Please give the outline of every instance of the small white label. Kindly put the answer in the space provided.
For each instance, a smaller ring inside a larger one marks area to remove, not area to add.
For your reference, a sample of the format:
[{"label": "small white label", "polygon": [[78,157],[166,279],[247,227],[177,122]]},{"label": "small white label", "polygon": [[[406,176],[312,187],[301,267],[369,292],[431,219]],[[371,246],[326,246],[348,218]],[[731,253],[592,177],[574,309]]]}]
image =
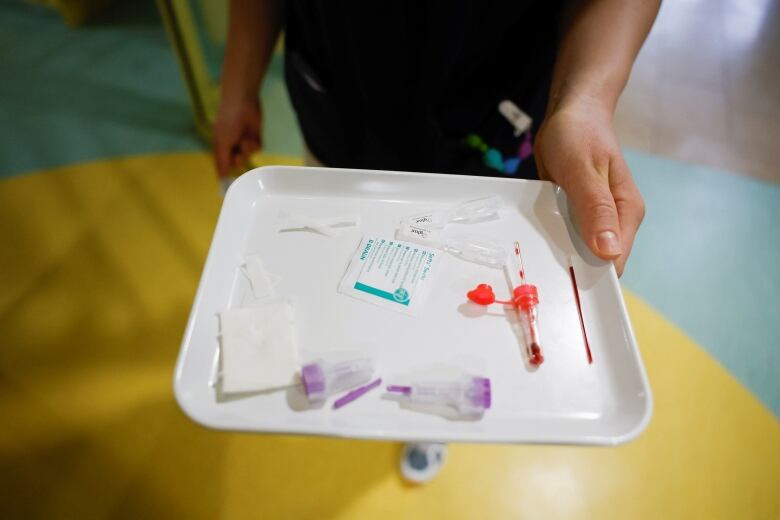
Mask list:
[{"label": "small white label", "polygon": [[410,224],[421,226],[429,226],[434,225],[434,214],[426,214],[408,218]]},{"label": "small white label", "polygon": [[530,129],[532,122],[532,118],[529,116],[510,100],[503,100],[498,106],[499,111],[515,129],[514,136],[518,136]]},{"label": "small white label", "polygon": [[402,240],[408,240],[432,247],[439,247],[438,239],[442,231],[436,229],[432,229],[419,225],[414,224],[409,221],[403,221],[400,224],[396,237]]},{"label": "small white label", "polygon": [[449,218],[448,211],[430,211],[425,213],[412,216],[406,218],[405,223],[409,225],[431,229],[441,229],[447,225]]}]

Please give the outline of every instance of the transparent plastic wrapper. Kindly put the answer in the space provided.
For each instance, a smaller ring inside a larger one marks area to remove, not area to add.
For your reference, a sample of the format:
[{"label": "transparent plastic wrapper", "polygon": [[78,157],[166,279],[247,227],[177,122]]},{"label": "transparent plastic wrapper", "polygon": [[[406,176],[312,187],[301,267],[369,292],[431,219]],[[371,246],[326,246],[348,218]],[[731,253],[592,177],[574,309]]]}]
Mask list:
[{"label": "transparent plastic wrapper", "polygon": [[399,229],[396,234],[396,238],[424,245],[447,252],[463,260],[487,266],[492,268],[501,269],[507,264],[508,251],[497,242],[488,238],[472,236],[445,236],[437,230],[427,230],[410,226],[406,226]]},{"label": "transparent plastic wrapper", "polygon": [[503,268],[507,260],[507,251],[499,244],[488,239],[473,237],[452,237],[443,241],[442,246],[443,250],[457,257],[467,261],[488,266],[489,267],[499,269]]},{"label": "transparent plastic wrapper", "polygon": [[451,223],[456,223],[469,224],[493,220],[499,218],[499,210],[501,206],[501,202],[498,197],[492,196],[464,202],[447,209],[435,211],[430,211],[422,213],[406,218],[404,223],[415,227],[420,227],[430,229],[440,229]]}]

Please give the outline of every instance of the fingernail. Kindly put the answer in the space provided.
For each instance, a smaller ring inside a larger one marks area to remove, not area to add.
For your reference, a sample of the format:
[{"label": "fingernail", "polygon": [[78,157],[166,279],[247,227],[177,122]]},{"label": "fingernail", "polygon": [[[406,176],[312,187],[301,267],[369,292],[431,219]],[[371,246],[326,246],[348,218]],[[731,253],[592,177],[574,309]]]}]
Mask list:
[{"label": "fingernail", "polygon": [[600,252],[605,255],[612,256],[620,255],[622,251],[617,235],[612,231],[603,231],[597,235],[597,246]]}]

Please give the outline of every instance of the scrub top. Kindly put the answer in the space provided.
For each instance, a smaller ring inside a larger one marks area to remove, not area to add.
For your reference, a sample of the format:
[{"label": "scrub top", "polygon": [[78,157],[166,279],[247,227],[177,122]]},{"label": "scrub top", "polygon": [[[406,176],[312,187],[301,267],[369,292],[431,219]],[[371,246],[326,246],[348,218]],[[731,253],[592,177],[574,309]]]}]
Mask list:
[{"label": "scrub top", "polygon": [[[499,165],[486,166],[484,148],[489,147],[499,151],[501,161],[517,159],[522,142],[533,138],[544,116],[557,46],[562,6],[562,1],[470,1],[466,0],[426,1],[291,0],[287,4],[285,62],[285,78],[306,144],[314,156],[328,166],[532,178],[537,177],[533,156],[524,158],[514,172]],[[498,111],[498,104],[508,98],[534,119],[530,133],[515,137],[514,128]],[[469,144],[468,136],[475,133],[486,146],[480,150]]]}]

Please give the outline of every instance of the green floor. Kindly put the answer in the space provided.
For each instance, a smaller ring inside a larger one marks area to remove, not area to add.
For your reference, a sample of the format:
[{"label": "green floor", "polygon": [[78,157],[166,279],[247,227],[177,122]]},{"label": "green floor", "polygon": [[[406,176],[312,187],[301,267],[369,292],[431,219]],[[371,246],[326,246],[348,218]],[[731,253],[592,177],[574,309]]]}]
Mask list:
[{"label": "green floor", "polygon": [[647,204],[647,213],[622,282],[690,335],[768,406],[776,415],[780,415],[780,311],[780,274],[777,269],[780,252],[780,187],[735,174],[628,151],[627,159]]},{"label": "green floor", "polygon": [[193,130],[190,109],[178,68],[152,2],[140,2],[133,0],[107,12],[92,23],[80,29],[66,28],[54,11],[18,2],[0,4],[0,119],[8,127],[0,141],[0,177],[44,169],[71,163],[132,154],[201,149],[203,145]]}]

